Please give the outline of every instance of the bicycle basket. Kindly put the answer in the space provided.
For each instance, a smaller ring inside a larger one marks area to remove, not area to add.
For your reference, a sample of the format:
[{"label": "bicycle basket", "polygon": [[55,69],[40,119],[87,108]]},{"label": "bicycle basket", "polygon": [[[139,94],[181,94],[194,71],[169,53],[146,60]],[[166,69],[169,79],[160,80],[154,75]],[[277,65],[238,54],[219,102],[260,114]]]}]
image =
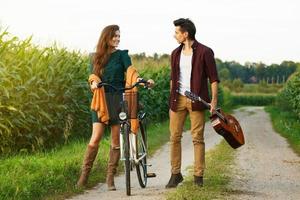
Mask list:
[{"label": "bicycle basket", "polygon": [[138,100],[139,100],[138,96],[138,92],[125,92],[127,93],[123,93],[123,95],[127,105],[127,109],[126,112],[129,119],[136,119],[138,114]]}]

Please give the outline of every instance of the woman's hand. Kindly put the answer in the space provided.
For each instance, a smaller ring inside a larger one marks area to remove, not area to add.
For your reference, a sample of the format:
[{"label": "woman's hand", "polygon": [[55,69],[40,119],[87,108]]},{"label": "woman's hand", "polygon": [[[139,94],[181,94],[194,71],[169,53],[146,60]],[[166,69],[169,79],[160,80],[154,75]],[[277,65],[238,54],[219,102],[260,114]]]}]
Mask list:
[{"label": "woman's hand", "polygon": [[154,80],[150,79],[147,81],[148,85],[149,88],[153,88],[155,84]]},{"label": "woman's hand", "polygon": [[92,81],[90,86],[91,88],[91,90],[97,89],[98,82],[96,81]]},{"label": "woman's hand", "polygon": [[[148,79],[150,80],[147,80],[147,87],[149,88],[153,88],[155,83],[152,79]],[[142,79],[143,81],[143,78],[139,78],[141,77],[137,78],[137,82],[141,81]]]}]

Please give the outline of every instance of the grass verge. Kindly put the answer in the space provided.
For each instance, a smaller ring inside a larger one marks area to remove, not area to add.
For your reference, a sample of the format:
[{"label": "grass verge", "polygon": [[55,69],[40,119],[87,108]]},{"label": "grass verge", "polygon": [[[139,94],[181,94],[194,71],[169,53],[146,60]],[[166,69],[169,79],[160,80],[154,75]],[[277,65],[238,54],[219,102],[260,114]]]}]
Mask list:
[{"label": "grass verge", "polygon": [[[63,199],[83,191],[76,188],[75,186],[80,170],[87,143],[87,141],[82,140],[80,141],[75,141],[59,148],[54,149],[48,152],[25,155],[18,155],[5,158],[0,158],[0,199],[20,199],[24,200],[41,199]],[[100,144],[98,156],[93,166],[93,169],[90,176],[88,188],[94,186],[99,182],[105,182],[106,169],[108,158],[108,154],[110,142],[108,139],[103,139]],[[169,121],[165,121],[165,122],[149,125],[147,129],[148,133],[148,143],[151,156],[159,147],[169,140],[169,131],[168,129]]]},{"label": "grass verge", "polygon": [[300,124],[299,120],[296,115],[292,112],[287,110],[283,110],[274,106],[269,106],[264,109],[270,114],[270,115],[273,127],[275,131],[279,133],[284,137],[286,138],[290,145],[293,150],[300,156]]},{"label": "grass verge", "polygon": [[204,187],[198,187],[194,185],[193,180],[193,174],[192,169],[189,174],[185,179],[182,185],[173,190],[169,191],[166,195],[167,200],[181,200],[185,199],[194,200],[202,200],[221,199],[225,196],[230,193],[230,189],[228,188],[228,184],[230,181],[231,174],[233,173],[231,168],[234,157],[234,150],[223,140],[220,144],[206,154],[206,171],[204,179]]}]

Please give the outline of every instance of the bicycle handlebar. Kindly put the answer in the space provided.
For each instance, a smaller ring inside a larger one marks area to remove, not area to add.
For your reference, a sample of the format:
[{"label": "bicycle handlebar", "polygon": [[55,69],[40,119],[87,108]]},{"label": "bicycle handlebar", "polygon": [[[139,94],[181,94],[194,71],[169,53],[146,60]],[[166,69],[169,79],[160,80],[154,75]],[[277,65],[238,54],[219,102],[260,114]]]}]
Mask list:
[{"label": "bicycle handlebar", "polygon": [[125,88],[127,87],[122,88],[118,88],[108,83],[102,82],[101,82],[97,84],[97,88],[101,88],[103,86],[108,86],[115,90],[116,91],[124,91],[132,89],[137,86],[141,84],[145,84],[145,86],[146,88],[148,84],[147,80],[143,79],[140,80],[133,85],[129,87]]}]

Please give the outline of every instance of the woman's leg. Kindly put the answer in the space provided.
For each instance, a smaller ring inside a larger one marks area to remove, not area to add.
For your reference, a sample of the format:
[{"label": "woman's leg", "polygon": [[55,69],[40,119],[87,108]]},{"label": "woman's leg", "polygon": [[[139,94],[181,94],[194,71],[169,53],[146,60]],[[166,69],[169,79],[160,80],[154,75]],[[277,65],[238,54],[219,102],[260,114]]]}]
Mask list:
[{"label": "woman's leg", "polygon": [[94,161],[97,155],[99,143],[103,135],[105,129],[105,125],[102,123],[93,123],[93,127],[92,134],[89,144],[88,144],[86,152],[84,158],[81,173],[81,175],[77,183],[77,186],[81,187],[86,185]]},{"label": "woman's leg", "polygon": [[101,139],[104,133],[105,128],[105,124],[101,123],[93,123],[93,129],[91,138],[89,144],[91,146],[98,146]]},{"label": "woman's leg", "polygon": [[111,146],[114,148],[119,148],[120,146],[120,125],[118,124],[116,125],[112,125],[111,128]]},{"label": "woman's leg", "polygon": [[118,124],[116,125],[112,125],[111,128],[111,143],[109,160],[108,164],[107,177],[106,181],[108,186],[108,190],[116,190],[114,182],[114,177],[117,171],[118,164],[120,157],[120,140],[119,142],[120,134],[120,125]]}]

